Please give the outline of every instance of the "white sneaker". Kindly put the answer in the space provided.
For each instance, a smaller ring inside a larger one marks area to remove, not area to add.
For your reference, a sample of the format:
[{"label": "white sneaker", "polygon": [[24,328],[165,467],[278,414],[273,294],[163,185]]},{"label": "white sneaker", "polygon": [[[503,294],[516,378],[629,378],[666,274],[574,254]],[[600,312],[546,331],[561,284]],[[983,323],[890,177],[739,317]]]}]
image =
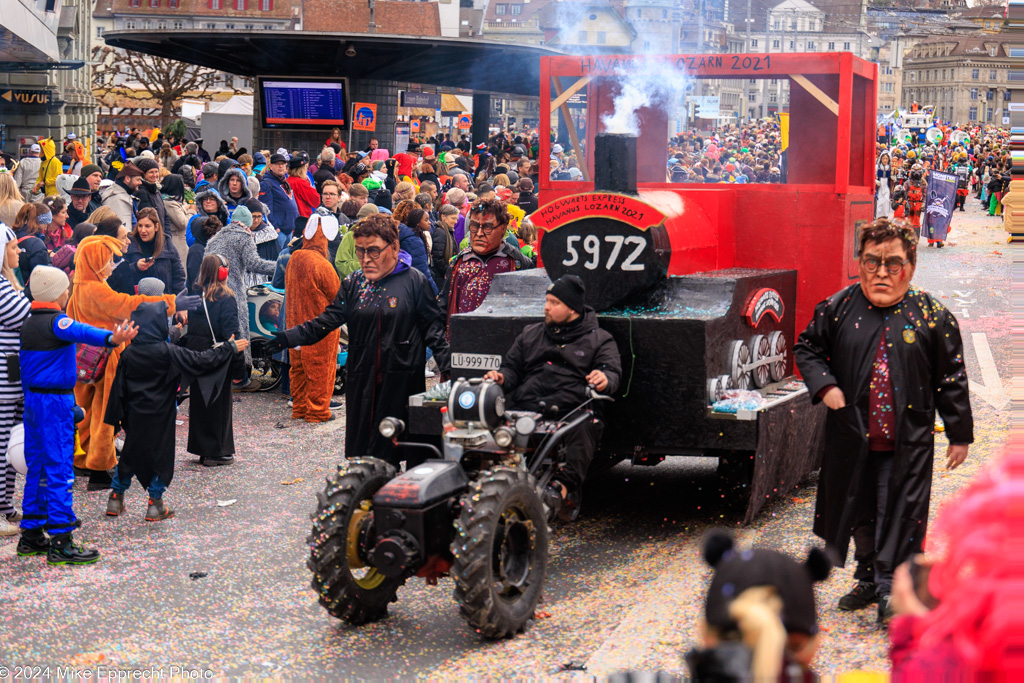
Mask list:
[{"label": "white sneaker", "polygon": [[293,407],[293,399],[289,398],[287,402],[288,407]]},{"label": "white sneaker", "polygon": [[7,537],[19,535],[21,531],[20,527],[17,523],[9,521],[5,516],[0,516],[0,537]]},{"label": "white sneaker", "polygon": [[436,373],[435,373],[428,368],[425,368],[425,378],[432,378],[436,376]]},{"label": "white sneaker", "polygon": [[8,521],[14,523],[19,523],[23,518],[22,512],[15,510],[16,511],[6,516]]}]

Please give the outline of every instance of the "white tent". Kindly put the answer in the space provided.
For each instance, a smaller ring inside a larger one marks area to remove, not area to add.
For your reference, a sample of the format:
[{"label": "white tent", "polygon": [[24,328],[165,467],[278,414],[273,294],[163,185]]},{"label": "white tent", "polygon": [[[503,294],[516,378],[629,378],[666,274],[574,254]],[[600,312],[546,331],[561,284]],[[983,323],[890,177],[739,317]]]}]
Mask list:
[{"label": "white tent", "polygon": [[220,140],[229,140],[233,137],[237,137],[239,148],[244,147],[251,152],[252,148],[253,117],[254,109],[253,96],[247,96],[235,95],[225,102],[201,115],[202,136],[211,149],[216,149]]}]

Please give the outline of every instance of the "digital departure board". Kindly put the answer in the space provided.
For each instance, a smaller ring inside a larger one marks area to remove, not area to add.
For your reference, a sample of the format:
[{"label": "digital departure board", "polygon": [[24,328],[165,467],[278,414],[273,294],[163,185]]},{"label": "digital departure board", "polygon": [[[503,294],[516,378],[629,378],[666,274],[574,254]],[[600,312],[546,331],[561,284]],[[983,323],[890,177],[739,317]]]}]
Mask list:
[{"label": "digital departure board", "polygon": [[296,128],[343,127],[346,123],[346,84],[345,80],[310,80],[279,78],[261,78],[259,81],[264,128]]}]

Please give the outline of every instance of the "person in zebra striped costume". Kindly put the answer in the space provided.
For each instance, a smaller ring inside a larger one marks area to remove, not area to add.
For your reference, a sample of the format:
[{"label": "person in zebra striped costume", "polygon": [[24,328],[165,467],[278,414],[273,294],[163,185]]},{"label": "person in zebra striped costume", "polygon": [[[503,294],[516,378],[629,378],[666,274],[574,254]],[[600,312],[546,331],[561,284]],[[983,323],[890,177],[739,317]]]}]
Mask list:
[{"label": "person in zebra striped costume", "polygon": [[23,396],[19,380],[12,381],[8,378],[6,361],[7,354],[18,353],[20,346],[20,327],[30,312],[30,302],[21,292],[11,269],[17,266],[20,252],[15,234],[8,226],[0,222],[0,254],[3,254],[0,275],[0,536],[12,536],[20,533],[19,524],[21,513],[12,505],[15,488],[15,470],[7,461],[7,449],[12,427],[22,420]]}]

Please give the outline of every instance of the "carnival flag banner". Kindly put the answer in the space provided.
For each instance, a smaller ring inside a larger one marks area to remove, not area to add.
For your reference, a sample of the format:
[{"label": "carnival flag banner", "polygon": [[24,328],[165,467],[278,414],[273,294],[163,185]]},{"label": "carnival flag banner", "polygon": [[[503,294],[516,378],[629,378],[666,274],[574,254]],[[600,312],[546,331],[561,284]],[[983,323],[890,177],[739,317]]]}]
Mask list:
[{"label": "carnival flag banner", "polygon": [[957,175],[933,170],[929,174],[927,185],[927,195],[922,223],[922,236],[931,240],[944,241],[947,236],[956,197]]}]

